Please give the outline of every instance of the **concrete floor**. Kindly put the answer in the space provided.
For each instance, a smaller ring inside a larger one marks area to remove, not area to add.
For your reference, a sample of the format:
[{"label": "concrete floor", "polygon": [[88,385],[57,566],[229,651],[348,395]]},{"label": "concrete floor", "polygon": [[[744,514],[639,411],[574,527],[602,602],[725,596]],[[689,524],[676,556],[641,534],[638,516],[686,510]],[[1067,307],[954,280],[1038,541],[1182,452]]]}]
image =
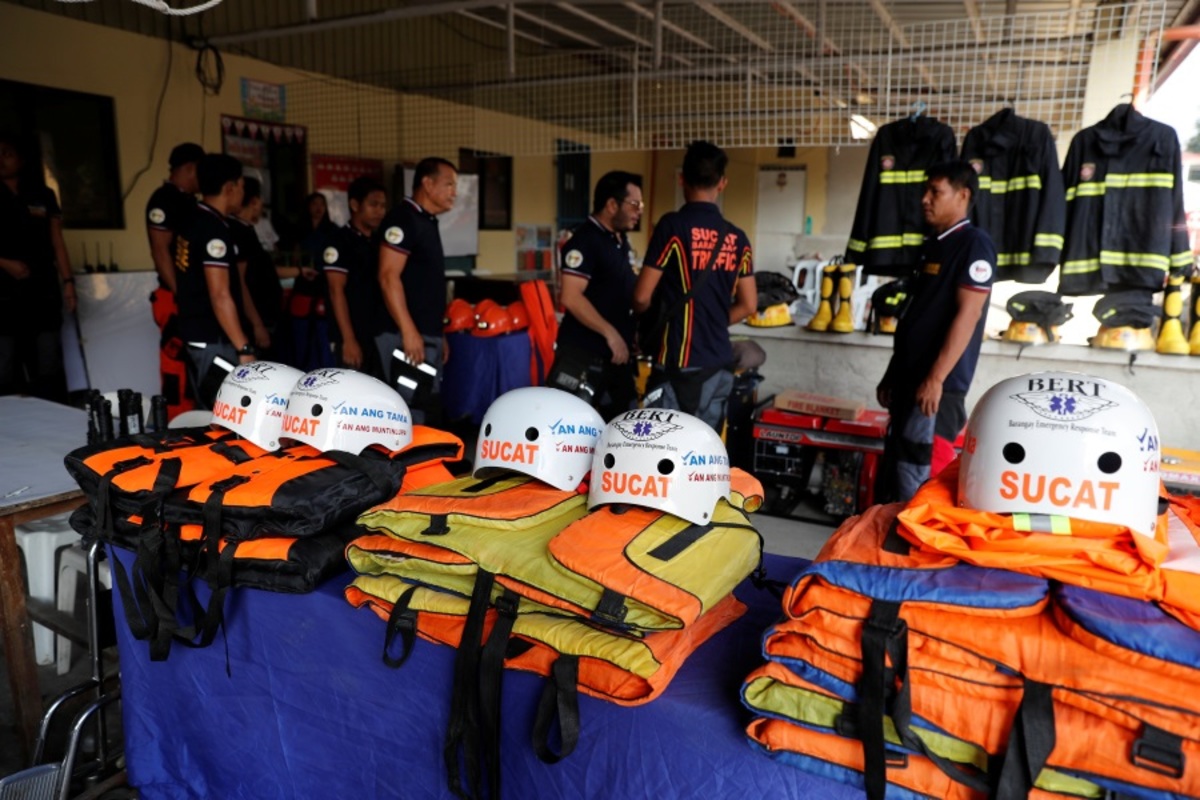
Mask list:
[{"label": "concrete floor", "polygon": [[[765,550],[769,553],[809,559],[814,557],[834,529],[828,524],[804,522],[787,518],[756,514],[752,518],[764,538]],[[0,658],[0,777],[19,771],[25,766],[20,758],[7,672]],[[84,648],[77,646],[73,649],[73,668],[67,675],[58,676],[53,665],[39,667],[39,679],[44,701],[48,702],[65,690],[86,680],[91,675],[91,667]],[[66,734],[66,722],[53,729],[51,755],[59,754]],[[116,658],[115,649],[106,654],[106,665],[114,665]],[[788,581],[792,575],[770,575],[773,580]],[[114,730],[119,724],[119,715],[115,715]]]}]

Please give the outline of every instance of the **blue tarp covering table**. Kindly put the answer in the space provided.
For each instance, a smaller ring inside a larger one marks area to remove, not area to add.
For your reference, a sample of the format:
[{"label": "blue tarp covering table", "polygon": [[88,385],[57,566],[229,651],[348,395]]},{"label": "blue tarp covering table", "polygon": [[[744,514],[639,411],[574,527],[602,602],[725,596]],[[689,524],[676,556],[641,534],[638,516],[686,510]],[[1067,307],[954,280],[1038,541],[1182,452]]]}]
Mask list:
[{"label": "blue tarp covering table", "polygon": [[[150,663],[146,643],[134,640],[118,611],[117,623],[123,691],[123,717],[129,777],[143,798],[255,798],[450,798],[442,762],[442,743],[448,715],[454,651],[419,640],[409,661],[397,671],[381,663],[384,623],[373,612],[352,609],[341,596],[348,574],[305,596],[246,590],[231,591],[227,606],[227,651],[220,637],[209,649],[173,648],[168,661]],[[502,727],[503,794],[519,800],[531,798],[705,798],[814,798],[838,800],[863,797],[857,790],[781,765],[751,749],[742,732],[750,717],[737,700],[741,681],[759,662],[761,632],[779,616],[779,600],[746,582],[736,592],[749,607],[748,614],[697,650],[660,699],[629,709],[581,695],[581,732],[578,748],[556,766],[540,763],[529,743],[542,678],[510,670],[505,672]],[[768,556],[768,573],[777,580],[790,580],[804,562]],[[115,551],[128,566],[132,555]]]},{"label": "blue tarp covering table", "polygon": [[468,418],[478,426],[492,402],[506,391],[531,385],[530,367],[532,348],[531,341],[526,331],[490,337],[479,337],[466,333],[450,334],[447,338],[450,356],[443,369],[442,399],[447,419]]}]

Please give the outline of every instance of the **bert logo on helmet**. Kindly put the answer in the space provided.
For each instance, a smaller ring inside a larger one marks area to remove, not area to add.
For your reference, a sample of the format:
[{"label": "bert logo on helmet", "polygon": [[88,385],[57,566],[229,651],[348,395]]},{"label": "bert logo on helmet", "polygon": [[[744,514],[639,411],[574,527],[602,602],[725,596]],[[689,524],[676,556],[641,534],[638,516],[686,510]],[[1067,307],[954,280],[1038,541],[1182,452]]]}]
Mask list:
[{"label": "bert logo on helmet", "polygon": [[1134,596],[1153,596],[1162,583],[1158,568],[1168,556],[1167,515],[1160,515],[1160,449],[1157,425],[1146,404],[1122,384],[1082,374],[1049,372],[1009,378],[988,389],[971,413],[961,459],[925,484],[899,516],[899,534],[926,549],[949,554],[979,566],[1010,569]]},{"label": "bert logo on helmet", "polygon": [[992,387],[979,401],[968,424],[967,438],[972,445],[964,450],[959,477],[959,505],[1000,513],[1055,515],[1123,525],[1135,532],[1153,537],[1157,522],[1160,456],[1156,423],[1145,404],[1127,388],[1104,379],[1069,373],[1043,373],[1010,378]]}]

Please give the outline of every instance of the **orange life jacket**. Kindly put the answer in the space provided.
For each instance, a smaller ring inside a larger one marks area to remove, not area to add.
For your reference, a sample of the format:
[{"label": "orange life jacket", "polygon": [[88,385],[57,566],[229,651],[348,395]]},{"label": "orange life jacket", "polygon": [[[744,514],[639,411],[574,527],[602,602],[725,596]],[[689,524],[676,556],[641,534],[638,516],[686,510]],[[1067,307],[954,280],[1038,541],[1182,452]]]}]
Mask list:
[{"label": "orange life jacket", "polygon": [[[868,795],[879,798],[892,772],[886,768],[885,717],[891,717],[904,746],[936,763],[946,774],[976,790],[1029,791],[1044,767],[1121,792],[1135,789],[1200,795],[1200,765],[1193,756],[1200,742],[1200,635],[1160,611],[1154,604],[1072,586],[1058,588],[1048,606],[1046,581],[1016,572],[945,563],[946,555],[913,549],[906,556],[900,507],[876,507],[839,528],[813,565],[795,580],[783,598],[787,619],[770,629],[763,640],[767,658],[859,707],[856,734],[862,741]],[[922,727],[946,733],[1004,759],[1004,769],[988,771],[982,784],[962,765],[946,764],[915,731]]]},{"label": "orange life jacket", "polygon": [[1015,515],[988,513],[956,505],[959,465],[957,461],[923,485],[899,516],[901,535],[923,549],[946,554],[978,566],[1018,571],[1142,599],[1162,599],[1162,577],[1158,568],[1168,554],[1166,520],[1162,514],[1153,540],[1123,526],[1070,518],[1070,534],[1045,533],[1018,529]]}]

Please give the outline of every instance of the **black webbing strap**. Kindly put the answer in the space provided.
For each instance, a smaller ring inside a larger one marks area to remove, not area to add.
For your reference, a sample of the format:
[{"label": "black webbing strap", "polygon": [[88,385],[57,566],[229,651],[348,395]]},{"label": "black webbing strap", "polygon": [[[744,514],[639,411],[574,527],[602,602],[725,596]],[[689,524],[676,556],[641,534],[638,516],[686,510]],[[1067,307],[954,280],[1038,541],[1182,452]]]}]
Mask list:
[{"label": "black webbing strap", "polygon": [[[863,742],[865,788],[869,800],[884,800],[886,791],[886,744],[884,730],[884,717],[894,689],[895,675],[903,672],[905,666],[907,630],[906,622],[899,617],[900,603],[873,600],[868,618],[863,626],[862,641],[863,672],[858,690],[860,699],[858,728]],[[887,660],[891,654],[893,671],[888,669]]]},{"label": "black webbing strap", "polygon": [[332,450],[323,452],[322,456],[331,460],[340,465],[357,471],[365,475],[376,487],[385,496],[393,494],[397,485],[396,475],[398,471],[402,481],[404,471],[402,466],[370,459],[343,451]]},{"label": "black webbing strap", "polygon": [[1025,679],[1023,689],[1023,696],[1011,729],[1006,751],[1006,755],[994,796],[996,800],[1014,800],[1027,797],[1054,748],[1056,736],[1051,685]]},{"label": "black webbing strap", "polygon": [[622,627],[628,612],[625,595],[606,587],[602,592],[601,596],[591,616],[593,620],[612,627]]},{"label": "black webbing strap", "polygon": [[675,534],[646,554],[651,557],[663,561],[667,561],[677,556],[705,535],[712,531],[714,526],[710,524],[706,525],[692,524]]},{"label": "black webbing strap", "polygon": [[[417,625],[417,612],[409,607],[412,597],[419,587],[414,585],[407,589],[397,598],[389,615],[386,626],[382,660],[388,667],[396,669],[402,666],[411,654],[416,639]],[[398,634],[400,635],[403,649],[399,659],[391,656],[392,644]]]},{"label": "black webbing strap", "polygon": [[[550,676],[545,684],[539,701],[532,733],[532,743],[537,756],[543,763],[554,764],[569,756],[578,744],[581,723],[578,704],[578,656],[561,654],[552,667]],[[550,736],[556,720],[558,725],[560,747],[557,753],[552,748]]]},{"label": "black webbing strap", "polygon": [[991,793],[998,778],[995,772],[981,773],[972,766],[956,762],[933,751],[926,743],[912,728],[912,688],[906,674],[901,673],[897,676],[900,680],[900,688],[893,702],[890,715],[902,744],[910,750],[917,752],[929,759],[948,777],[980,793]]},{"label": "black webbing strap", "polygon": [[446,534],[450,532],[450,528],[447,523],[448,514],[431,514],[429,525],[419,533],[421,535],[438,536]]},{"label": "black webbing strap", "polygon": [[[481,655],[483,630],[494,580],[494,574],[480,568],[477,573],[468,613],[455,659],[450,713],[443,751],[448,781],[451,791],[459,798],[481,798],[479,668]],[[468,786],[462,785],[464,768]]]},{"label": "black webbing strap", "polygon": [[508,643],[518,614],[521,597],[506,587],[494,603],[499,614],[483,649],[480,662],[480,707],[482,726],[482,743],[485,756],[485,771],[488,781],[489,793],[492,800],[497,800],[500,796],[501,766],[500,750],[501,730],[501,702],[504,661]]},{"label": "black webbing strap", "polygon": [[899,523],[898,519],[893,521],[889,527],[882,544],[881,549],[887,552],[899,555],[910,555],[911,546],[908,541],[899,535],[898,528]]},{"label": "black webbing strap", "polygon": [[[158,634],[159,618],[154,609],[154,601],[162,591],[161,538],[162,504],[166,496],[177,484],[182,468],[182,461],[177,458],[167,458],[159,462],[159,469],[151,490],[152,500],[142,506],[142,518],[131,578],[118,558],[112,559],[126,621],[137,640],[153,640]],[[97,500],[98,529],[103,540],[115,543],[115,521],[112,497],[112,481],[121,473],[153,462],[144,456],[117,463],[100,482]]]},{"label": "black webbing strap", "polygon": [[1182,737],[1144,723],[1142,733],[1133,745],[1130,758],[1132,765],[1178,780],[1184,776],[1186,761],[1182,746],[1183,742]]},{"label": "black webbing strap", "polygon": [[201,555],[208,580],[214,585],[207,607],[197,603],[197,618],[202,620],[199,629],[186,629],[179,632],[178,638],[196,647],[206,647],[213,641],[223,622],[225,596],[232,583],[232,570],[238,543],[233,541],[227,542],[225,549],[221,551],[223,501],[226,494],[233,489],[250,481],[250,476],[234,475],[215,482],[209,487],[210,493],[203,506],[202,515]]},{"label": "black webbing strap", "polygon": [[254,459],[246,452],[240,444],[219,441],[212,444],[209,449],[213,452],[229,460],[232,464],[238,465]]},{"label": "black webbing strap", "polygon": [[467,486],[460,490],[465,493],[478,493],[486,490],[501,482],[514,476],[513,472],[506,470],[492,475]]}]

